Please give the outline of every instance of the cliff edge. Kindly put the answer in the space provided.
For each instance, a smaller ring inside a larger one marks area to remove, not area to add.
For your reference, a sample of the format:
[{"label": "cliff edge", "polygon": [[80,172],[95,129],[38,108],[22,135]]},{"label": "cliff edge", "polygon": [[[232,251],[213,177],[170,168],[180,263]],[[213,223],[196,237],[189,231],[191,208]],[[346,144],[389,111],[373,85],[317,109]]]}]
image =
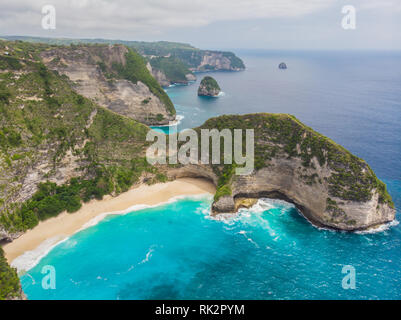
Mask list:
[{"label": "cliff edge", "polygon": [[303,124],[293,116],[286,114],[268,114],[264,113],[239,116],[223,116],[210,119],[198,129],[211,128],[254,129],[255,145],[254,169],[251,174],[242,176],[233,174],[237,165],[211,166],[218,179],[216,196],[212,208],[214,214],[225,212],[235,212],[237,198],[259,198],[264,197],[281,199],[294,203],[304,216],[316,225],[341,230],[353,231],[366,229],[392,221],[395,217],[394,205],[384,183],[378,179],[368,164],[328,138],[320,134]]},{"label": "cliff edge", "polygon": [[72,45],[68,46],[53,46],[41,52],[40,57],[48,68],[68,77],[73,83],[73,87],[78,93],[115,112],[131,118],[148,125],[163,125],[175,119],[175,109],[170,99],[146,67],[146,61],[131,49],[121,45]]}]

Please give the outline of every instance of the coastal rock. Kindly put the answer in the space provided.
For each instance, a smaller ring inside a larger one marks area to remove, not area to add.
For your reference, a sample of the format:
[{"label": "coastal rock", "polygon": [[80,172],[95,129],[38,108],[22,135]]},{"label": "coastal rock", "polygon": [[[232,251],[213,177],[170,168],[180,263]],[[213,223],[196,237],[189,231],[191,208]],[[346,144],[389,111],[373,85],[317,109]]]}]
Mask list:
[{"label": "coastal rock", "polygon": [[205,51],[201,51],[200,58],[199,56],[201,62],[194,68],[191,69],[194,71],[216,71],[220,70],[231,71],[240,71],[245,69],[245,65],[243,64],[242,60],[237,57],[231,52],[227,52],[211,51],[207,50]]},{"label": "coastal rock", "polygon": [[186,77],[187,81],[196,81],[196,79],[197,79],[195,75],[191,73],[187,73],[189,74],[186,74]]},{"label": "coastal rock", "polygon": [[287,69],[287,65],[283,62],[279,64],[279,69]]},{"label": "coastal rock", "polygon": [[150,72],[152,75],[158,82],[162,87],[168,87],[171,83],[171,81],[167,79],[166,75],[161,71],[157,69],[151,67],[150,63],[147,63],[147,67]]},{"label": "coastal rock", "polygon": [[236,205],[237,199],[248,198],[268,198],[281,199],[294,204],[305,218],[317,226],[349,231],[364,230],[393,221],[395,217],[394,205],[384,183],[379,180],[367,163],[332,141],[304,125],[293,116],[284,114],[252,114],[240,116],[222,116],[210,119],[196,130],[218,128],[254,129],[255,145],[255,168],[250,175],[235,175],[233,167],[214,165],[212,170],[219,180],[223,176],[227,182],[218,186],[216,194],[221,193],[225,195],[215,198],[212,208],[213,214],[232,212],[236,212],[240,205]]},{"label": "coastal rock", "polygon": [[229,213],[236,212],[236,208],[234,200],[235,199],[231,196],[221,196],[217,201],[213,202],[212,207],[212,216],[213,214],[222,213]]},{"label": "coastal rock", "polygon": [[[115,112],[149,125],[160,125],[167,124],[171,121],[175,120],[175,111],[169,109],[165,101],[155,94],[156,91],[143,82],[138,80],[134,82],[124,79],[118,74],[119,71],[114,70],[116,65],[120,66],[121,70],[127,63],[126,55],[129,49],[122,45],[101,45],[93,46],[89,45],[85,46],[66,47],[59,47],[52,49],[43,51],[40,56],[47,67],[60,73],[67,76],[74,84],[74,86],[78,93]],[[156,71],[152,74],[158,79],[159,83],[168,83],[159,72]],[[150,65],[144,65],[143,69],[148,72]],[[162,91],[160,95],[166,95]],[[170,108],[174,108],[171,103]],[[137,66],[139,72],[140,67]],[[167,96],[165,100],[169,100]]]},{"label": "coastal rock", "polygon": [[209,76],[205,76],[202,80],[199,86],[198,91],[198,96],[204,96],[217,97],[219,94],[221,89],[220,88],[216,80]]},{"label": "coastal rock", "polygon": [[0,226],[0,240],[5,241],[12,241],[15,239],[19,238],[23,233],[24,232],[11,232],[6,230]]},{"label": "coastal rock", "polygon": [[248,209],[255,205],[257,203],[258,199],[254,198],[235,198],[235,211],[237,211],[242,208],[244,208]]}]

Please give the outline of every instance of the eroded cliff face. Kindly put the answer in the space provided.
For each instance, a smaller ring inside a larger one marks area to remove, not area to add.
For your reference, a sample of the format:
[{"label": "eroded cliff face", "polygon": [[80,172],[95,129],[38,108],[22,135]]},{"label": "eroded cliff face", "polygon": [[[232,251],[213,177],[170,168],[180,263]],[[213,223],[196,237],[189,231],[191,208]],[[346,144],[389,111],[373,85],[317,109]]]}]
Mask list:
[{"label": "eroded cliff face", "polygon": [[[168,110],[164,102],[152,92],[149,86],[139,80],[135,83],[131,81],[117,78],[113,76],[113,67],[126,65],[126,55],[128,50],[125,46],[119,45],[87,45],[89,46],[67,47],[58,47],[41,52],[41,57],[48,68],[58,71],[60,74],[65,75],[73,82],[73,87],[77,92],[99,104],[115,112],[149,125],[165,124],[175,119],[175,114]],[[143,72],[148,70],[139,70],[139,72]]]},{"label": "eroded cliff face", "polygon": [[[298,121],[295,117],[284,114],[253,114],[240,116],[222,116],[210,119],[196,130],[205,129],[253,129],[255,138],[254,171],[248,175],[235,175],[235,165],[211,165],[215,177],[204,176],[216,182],[217,190],[212,209],[213,214],[235,212],[244,198],[278,198],[294,203],[303,215],[315,225],[341,230],[351,231],[368,229],[394,220],[395,216],[394,205],[384,183],[379,180],[365,161],[353,155],[347,150]],[[206,170],[200,169],[198,175]]]},{"label": "eroded cliff face", "polygon": [[162,87],[167,87],[171,84],[172,84],[171,80],[169,80],[165,74],[160,70],[153,68],[152,67],[149,62],[147,64],[147,68],[152,75]]},{"label": "eroded cliff face", "polygon": [[[348,231],[364,230],[390,222],[395,219],[395,210],[387,204],[380,203],[378,190],[372,190],[371,199],[367,201],[358,201],[346,200],[330,195],[328,183],[323,182],[333,173],[326,167],[320,167],[315,158],[316,169],[303,170],[302,160],[279,158],[271,160],[269,167],[256,170],[251,175],[241,176],[234,176],[230,182],[231,194],[222,196],[212,203],[212,215],[237,212],[240,207],[250,207],[255,203],[256,199],[263,198],[281,199],[296,205],[301,214],[315,226]],[[167,174],[170,179],[186,177],[203,178],[213,182],[217,187],[219,183],[219,176],[210,166],[202,165],[188,165],[167,170]],[[316,181],[320,179],[323,183],[310,183],[304,179],[308,176],[314,175]],[[331,202],[326,201],[329,197]]]},{"label": "eroded cliff face", "polygon": [[[332,172],[326,167],[320,167],[316,161],[316,169],[302,170],[302,162],[299,158],[290,160],[281,158],[272,160],[268,168],[261,169],[248,176],[235,176],[231,184],[232,194],[221,198],[213,204],[213,213],[236,212],[236,200],[240,198],[272,198],[285,200],[295,204],[302,214],[316,226],[351,231],[362,230],[390,222],[395,219],[395,210],[385,204],[379,203],[379,195],[377,190],[372,190],[370,201],[353,201],[331,196],[329,192],[329,185],[325,182]],[[316,182],[310,184],[305,181],[305,175],[311,176],[315,175]],[[322,183],[317,182],[319,179]]]},{"label": "eroded cliff face", "polygon": [[166,87],[172,84],[188,84],[193,81],[196,81],[196,76],[195,72],[222,71],[240,71],[245,69],[245,66],[241,60],[231,52],[227,52],[203,50],[197,50],[193,49],[192,52],[188,52],[184,54],[177,53],[170,55],[159,57],[151,56],[147,56],[151,63],[148,63],[148,68],[152,74],[162,87]]},{"label": "eroded cliff face", "polygon": [[235,65],[228,55],[224,55],[226,54],[222,52],[210,51],[204,51],[200,62],[198,66],[191,69],[194,71],[240,71],[244,69],[244,67]]},{"label": "eroded cliff face", "polygon": [[[38,84],[42,79],[37,76],[38,72],[35,66],[27,66],[21,71],[4,70],[8,75],[7,81],[9,90],[17,95],[12,94],[7,106],[7,117],[0,119],[0,136],[9,131],[4,137],[8,138],[11,132],[18,138],[18,142],[11,144],[5,138],[0,149],[0,219],[12,215],[13,205],[22,203],[30,199],[37,190],[39,183],[49,181],[61,185],[68,182],[72,178],[82,176],[82,169],[89,165],[84,153],[84,148],[88,140],[84,133],[85,130],[90,128],[97,114],[97,109],[86,101],[78,108],[66,99],[65,105],[58,105],[56,110],[43,98],[44,88]],[[47,74],[43,70],[43,74],[58,89],[57,93],[52,93],[53,99],[51,103],[58,103],[69,94],[73,94],[67,84]],[[6,229],[0,222],[0,240],[10,241],[19,237],[24,231],[11,228]],[[64,139],[65,130],[69,130],[70,138]],[[74,129],[67,129],[66,123],[70,123]]]}]

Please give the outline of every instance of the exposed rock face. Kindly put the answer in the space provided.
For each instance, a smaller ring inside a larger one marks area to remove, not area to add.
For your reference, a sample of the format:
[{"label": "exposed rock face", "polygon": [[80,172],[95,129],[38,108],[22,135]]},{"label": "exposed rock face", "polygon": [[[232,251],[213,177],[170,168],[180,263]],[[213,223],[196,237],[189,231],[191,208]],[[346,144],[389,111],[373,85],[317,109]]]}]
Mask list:
[{"label": "exposed rock face", "polygon": [[150,63],[147,63],[147,67],[149,71],[150,71],[152,75],[158,82],[162,87],[168,87],[171,83],[171,82],[161,70],[155,69],[151,67]]},{"label": "exposed rock face", "polygon": [[216,80],[209,76],[205,76],[202,80],[199,86],[198,91],[198,96],[202,96],[217,97],[219,94],[221,90]]},{"label": "exposed rock face", "polygon": [[166,172],[169,179],[175,179],[187,177],[190,178],[202,178],[212,181],[216,186],[218,183],[218,177],[213,171],[211,167],[206,165],[199,165],[187,164],[189,165],[182,166],[178,168],[172,168],[174,169],[169,168]]},{"label": "exposed rock face", "polygon": [[287,65],[283,62],[279,64],[279,69],[287,69]]},{"label": "exposed rock face", "polygon": [[241,116],[223,116],[210,119],[197,130],[208,128],[254,129],[255,141],[255,170],[248,176],[235,175],[233,167],[213,165],[213,172],[219,177],[216,196],[224,190],[220,197],[215,198],[212,208],[213,214],[234,212],[238,209],[237,200],[243,198],[278,198],[294,203],[305,217],[315,225],[350,231],[366,229],[392,221],[395,217],[394,205],[383,182],[379,181],[366,162],[358,158],[342,147],[299,122],[295,117],[282,114],[254,114]]},{"label": "exposed rock face", "polygon": [[6,230],[2,227],[0,225],[0,240],[11,241],[20,237],[23,233],[24,232],[11,232]]},{"label": "exposed rock face", "polygon": [[[223,196],[212,203],[212,214],[217,215],[221,213],[235,213],[241,208],[248,208],[255,204],[258,198],[266,198],[281,199],[293,203],[308,220],[316,226],[349,231],[364,230],[390,222],[395,219],[395,210],[387,204],[380,203],[377,191],[373,190],[371,199],[367,201],[358,201],[346,200],[330,195],[328,184],[310,184],[305,181],[305,174],[317,173],[316,179],[329,177],[332,173],[327,167],[319,167],[300,173],[303,162],[299,159],[276,158],[272,160],[269,166],[255,171],[249,176],[234,176],[231,183],[232,194]],[[187,177],[208,179],[218,186],[218,176],[208,165],[188,165],[166,171],[169,179]],[[338,204],[334,210],[327,203],[327,197]]]},{"label": "exposed rock face", "polygon": [[170,80],[162,71],[151,67],[148,63],[148,68],[150,71],[152,75],[158,82],[162,87],[167,87],[175,83],[185,84],[185,85],[190,83],[188,82],[196,81],[196,76],[193,74],[189,73],[185,75],[186,80],[178,82]]},{"label": "exposed rock face", "polygon": [[197,78],[196,77],[194,74],[189,73],[185,75],[187,76],[186,77],[187,81],[196,81]]},{"label": "exposed rock face", "polygon": [[[104,45],[102,46],[81,46],[72,48],[68,47],[60,47],[45,51],[40,54],[47,67],[67,76],[72,81],[77,92],[105,107],[120,114],[127,116],[146,124],[150,125],[165,124],[175,119],[175,115],[168,111],[165,104],[154,94],[151,91],[149,87],[139,80],[135,83],[122,79],[110,79],[106,77],[114,64],[125,65],[126,61],[125,55],[128,51],[127,47],[120,45]],[[156,74],[159,78],[159,82],[163,82],[162,75]]]},{"label": "exposed rock face", "polygon": [[240,71],[245,69],[245,68],[242,62],[235,64],[232,59],[234,55],[232,54],[228,55],[228,53],[215,51],[202,51],[203,53],[200,64],[191,70],[195,71],[212,71],[212,70],[216,71],[220,70],[231,71]]},{"label": "exposed rock face", "polygon": [[[298,160],[274,159],[269,167],[257,171],[251,175],[247,176],[236,176],[232,184],[232,195],[223,197],[213,204],[212,209],[214,213],[227,212],[235,212],[234,199],[245,197],[258,198],[269,198],[282,199],[295,204],[302,214],[315,225],[350,231],[365,229],[392,221],[395,216],[395,210],[378,202],[378,196],[377,192],[372,192],[372,199],[366,202],[352,201],[347,201],[340,198],[331,197],[332,201],[336,201],[338,206],[338,212],[333,212],[328,209],[327,200],[330,196],[328,191],[328,187],[325,183],[308,185],[299,175],[299,168],[302,162]],[[330,171],[326,168],[319,167],[314,173],[318,171],[318,177],[323,178],[330,176]]]}]

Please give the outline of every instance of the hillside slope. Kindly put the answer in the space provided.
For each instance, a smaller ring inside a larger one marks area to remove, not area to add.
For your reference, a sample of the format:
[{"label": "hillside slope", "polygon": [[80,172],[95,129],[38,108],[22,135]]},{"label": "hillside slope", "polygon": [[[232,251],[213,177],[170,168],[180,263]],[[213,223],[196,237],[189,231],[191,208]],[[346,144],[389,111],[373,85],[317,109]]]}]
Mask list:
[{"label": "hillside slope", "polygon": [[27,37],[21,36],[7,36],[3,38],[14,40],[20,40],[32,42],[37,42],[60,45],[100,43],[107,44],[122,44],[135,50],[146,58],[150,63],[153,70],[152,74],[158,80],[161,85],[166,86],[170,84],[177,83],[185,84],[196,79],[194,72],[219,71],[240,71],[245,69],[245,65],[241,59],[231,52],[214,50],[202,50],[185,43],[181,43],[164,41],[152,42],[132,41],[99,39],[77,39],[55,38]]},{"label": "hillside slope", "polygon": [[[121,192],[136,182],[143,171],[154,172],[154,168],[149,167],[144,160],[144,151],[146,147],[145,137],[149,128],[131,119],[119,115],[100,106],[78,94],[72,89],[70,80],[46,68],[42,63],[0,55],[0,239],[13,239],[36,224],[39,219],[48,217],[49,212],[58,212],[69,207],[74,212],[80,205],[80,200],[88,200],[93,197],[100,197],[105,194]],[[63,201],[52,203],[41,196],[37,200],[41,203],[27,204],[41,184],[47,181],[62,186],[67,185],[66,190],[57,190],[54,184],[45,185],[46,194],[54,196],[58,192],[67,192]],[[70,187],[72,178],[79,178],[74,180],[74,186]]]},{"label": "hillside slope", "polygon": [[30,43],[18,41],[14,42],[0,41],[0,54],[13,58],[23,58],[30,61],[43,62],[49,68],[56,71],[60,74],[68,77],[72,82],[71,84],[77,92],[103,106],[120,114],[125,115],[148,125],[168,124],[168,122],[175,119],[175,107],[163,89],[149,71],[145,59],[132,50],[122,45],[78,45],[60,46],[36,43]]}]

